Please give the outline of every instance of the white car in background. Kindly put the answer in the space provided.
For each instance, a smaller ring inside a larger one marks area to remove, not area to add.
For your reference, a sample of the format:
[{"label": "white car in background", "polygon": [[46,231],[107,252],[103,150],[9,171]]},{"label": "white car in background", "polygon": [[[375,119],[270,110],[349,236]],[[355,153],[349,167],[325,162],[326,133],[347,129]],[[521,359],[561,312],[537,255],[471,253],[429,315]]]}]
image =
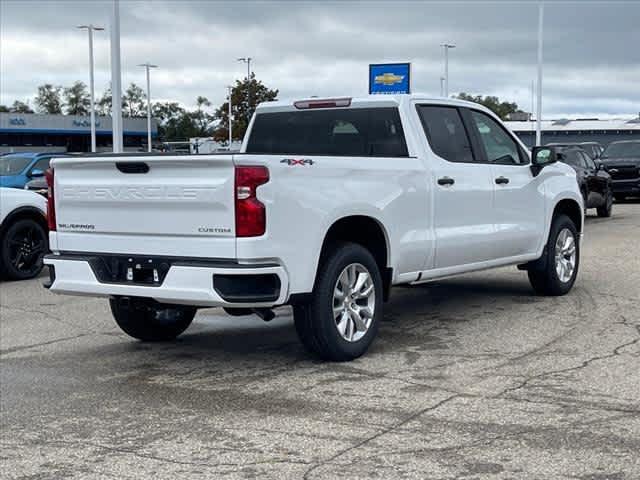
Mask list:
[{"label": "white car in background", "polygon": [[43,267],[43,256],[48,250],[47,215],[47,200],[41,195],[28,191],[10,188],[0,188],[0,275],[4,278],[15,280],[29,279],[38,275]]}]

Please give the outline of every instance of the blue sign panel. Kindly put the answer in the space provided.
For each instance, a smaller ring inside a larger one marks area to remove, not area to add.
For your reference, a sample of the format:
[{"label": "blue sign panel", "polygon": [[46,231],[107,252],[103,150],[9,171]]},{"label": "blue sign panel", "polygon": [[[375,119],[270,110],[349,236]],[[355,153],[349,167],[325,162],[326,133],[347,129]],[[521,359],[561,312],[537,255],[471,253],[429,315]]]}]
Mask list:
[{"label": "blue sign panel", "polygon": [[369,64],[369,94],[406,94],[410,93],[410,83],[411,63],[399,63],[395,64]]}]

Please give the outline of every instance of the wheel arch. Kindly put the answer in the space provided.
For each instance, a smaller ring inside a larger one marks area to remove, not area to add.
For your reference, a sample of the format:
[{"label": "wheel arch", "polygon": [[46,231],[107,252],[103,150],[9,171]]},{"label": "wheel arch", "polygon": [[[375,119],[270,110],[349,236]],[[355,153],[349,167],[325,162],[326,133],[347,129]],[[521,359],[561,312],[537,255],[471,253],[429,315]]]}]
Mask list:
[{"label": "wheel arch", "polygon": [[565,198],[557,202],[554,208],[551,218],[551,222],[559,215],[564,214],[570,218],[576,227],[579,234],[583,233],[583,212],[579,203],[573,199]]},{"label": "wheel arch", "polygon": [[351,242],[361,245],[369,251],[375,259],[380,271],[383,281],[384,301],[388,299],[393,276],[393,271],[391,267],[391,251],[388,233],[380,221],[373,217],[366,215],[348,215],[335,220],[327,230],[322,243],[318,264],[319,266],[334,245],[339,242]]},{"label": "wheel arch", "polygon": [[48,226],[46,216],[42,211],[35,207],[28,206],[24,206],[15,209],[7,215],[0,226],[0,238],[10,225],[17,221],[25,219],[30,219],[35,221],[48,233]]}]

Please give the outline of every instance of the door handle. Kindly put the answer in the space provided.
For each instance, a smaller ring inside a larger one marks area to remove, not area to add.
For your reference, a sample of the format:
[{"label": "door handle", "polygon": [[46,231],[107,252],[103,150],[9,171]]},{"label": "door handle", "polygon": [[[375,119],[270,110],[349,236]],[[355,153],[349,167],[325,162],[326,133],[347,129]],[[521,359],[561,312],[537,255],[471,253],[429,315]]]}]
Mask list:
[{"label": "door handle", "polygon": [[439,178],[437,181],[438,184],[443,186],[447,186],[452,185],[455,183],[454,179],[446,176],[445,177]]},{"label": "door handle", "polygon": [[496,184],[507,184],[509,183],[509,179],[505,177],[501,176],[495,179],[495,181]]}]

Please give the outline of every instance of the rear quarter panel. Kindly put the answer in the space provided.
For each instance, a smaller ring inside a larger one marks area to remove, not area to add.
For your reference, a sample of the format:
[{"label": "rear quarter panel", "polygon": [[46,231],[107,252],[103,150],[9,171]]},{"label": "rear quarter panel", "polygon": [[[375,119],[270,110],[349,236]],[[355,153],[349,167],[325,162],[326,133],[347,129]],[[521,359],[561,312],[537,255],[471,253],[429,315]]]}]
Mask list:
[{"label": "rear quarter panel", "polygon": [[321,249],[327,230],[339,219],[354,215],[369,216],[377,221],[385,233],[389,255],[388,262],[394,269],[394,275],[407,271],[415,271],[423,266],[427,252],[426,242],[430,240],[424,166],[418,158],[370,158],[311,156],[303,157],[313,163],[291,165],[281,161],[291,156],[275,156],[243,154],[234,158],[237,165],[266,165],[270,172],[270,181],[257,189],[258,198],[267,206],[267,230],[264,236],[256,238],[238,238],[237,243],[238,259],[272,258],[283,263],[289,271],[291,293],[306,293],[312,290]]}]

